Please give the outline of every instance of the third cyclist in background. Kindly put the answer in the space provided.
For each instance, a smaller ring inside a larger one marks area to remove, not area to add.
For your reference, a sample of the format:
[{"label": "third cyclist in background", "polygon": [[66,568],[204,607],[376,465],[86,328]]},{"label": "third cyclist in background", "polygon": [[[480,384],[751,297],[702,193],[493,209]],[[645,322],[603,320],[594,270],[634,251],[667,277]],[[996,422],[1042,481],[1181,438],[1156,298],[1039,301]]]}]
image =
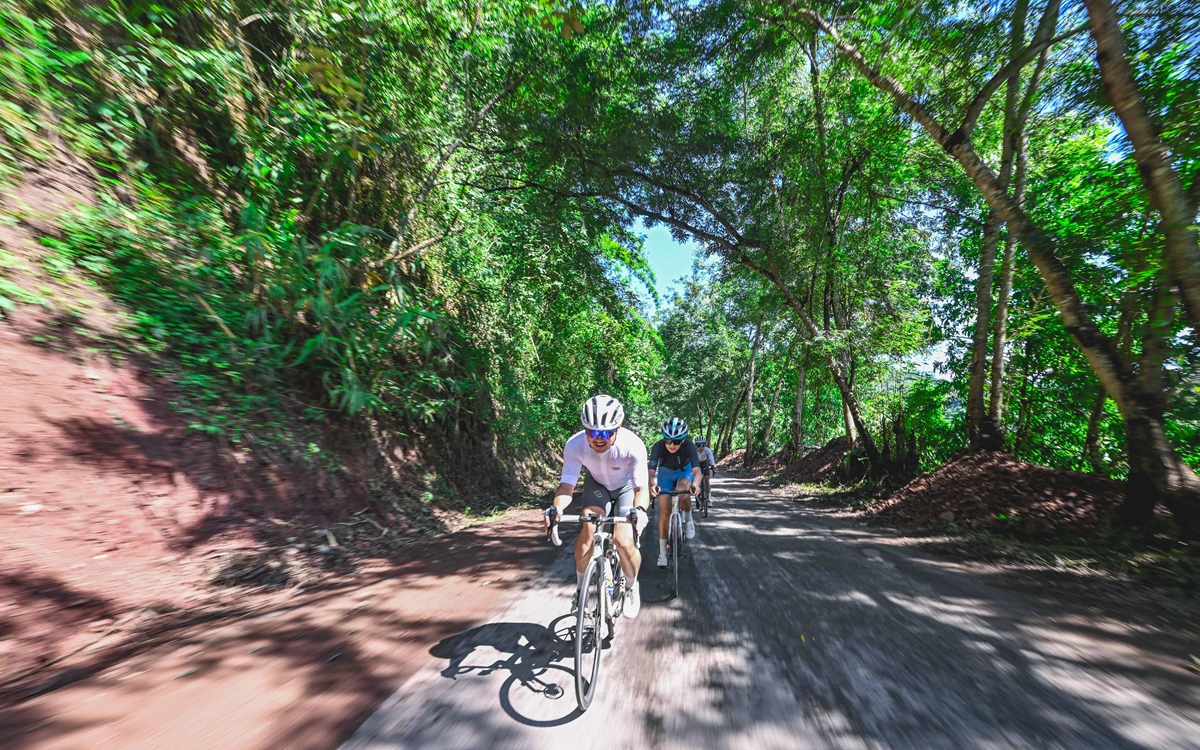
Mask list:
[{"label": "third cyclist in background", "polygon": [[711,488],[710,479],[715,473],[715,456],[712,450],[707,445],[707,439],[703,436],[699,436],[695,439],[695,443],[699,456],[700,466],[703,477],[703,491],[708,499],[711,504]]},{"label": "third cyclist in background", "polygon": [[[659,535],[659,546],[658,567],[666,568],[668,564],[666,547],[670,521],[671,507],[669,495],[658,495],[662,492],[690,490],[691,496],[698,492],[701,476],[700,459],[695,445],[688,437],[688,426],[681,418],[673,417],[664,423],[662,429],[663,438],[653,445],[649,458],[649,483],[659,501],[660,510],[658,527]],[[686,520],[686,537],[690,539],[695,537],[695,526],[692,516],[690,495],[685,495],[680,498],[680,508]]]}]

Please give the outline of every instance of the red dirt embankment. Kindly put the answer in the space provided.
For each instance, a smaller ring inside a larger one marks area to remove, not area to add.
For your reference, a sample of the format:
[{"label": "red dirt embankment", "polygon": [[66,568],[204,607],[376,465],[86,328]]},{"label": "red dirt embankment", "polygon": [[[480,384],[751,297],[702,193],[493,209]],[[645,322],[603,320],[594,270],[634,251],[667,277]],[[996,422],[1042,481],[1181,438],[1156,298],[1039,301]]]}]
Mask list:
[{"label": "red dirt embankment", "polygon": [[808,453],[803,457],[793,462],[778,475],[778,479],[785,482],[827,482],[833,480],[849,446],[849,442],[843,435],[832,439],[824,446]]},{"label": "red dirt embankment", "polygon": [[836,476],[837,470],[849,446],[848,440],[843,435],[832,439],[824,446],[810,451],[801,458],[794,460],[785,466],[783,460],[782,451],[760,459],[747,469],[743,464],[744,456],[744,449],[738,449],[723,457],[718,463],[718,469],[729,471],[747,471],[754,476],[763,476],[772,475],[775,480],[784,483],[818,483],[832,481]]},{"label": "red dirt embankment", "polygon": [[718,460],[716,465],[718,470],[737,470],[743,468],[744,456],[745,452],[744,449],[736,449]]},{"label": "red dirt embankment", "polygon": [[1122,483],[1094,474],[1087,474],[1024,463],[1003,452],[977,452],[964,455],[923,476],[918,477],[870,508],[868,514],[883,520],[907,525],[953,521],[976,529],[991,526],[1019,527],[1025,533],[1048,533],[1052,531],[1087,531],[1103,525],[1123,498],[1125,488]]}]

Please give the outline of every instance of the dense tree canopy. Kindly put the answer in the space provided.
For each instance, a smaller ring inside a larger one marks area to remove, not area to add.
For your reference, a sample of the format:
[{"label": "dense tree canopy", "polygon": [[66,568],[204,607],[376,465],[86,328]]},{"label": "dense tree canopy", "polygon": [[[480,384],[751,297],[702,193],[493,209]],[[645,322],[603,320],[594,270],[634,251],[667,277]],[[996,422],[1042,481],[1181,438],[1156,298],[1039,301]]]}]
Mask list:
[{"label": "dense tree canopy", "polygon": [[[92,161],[105,186],[100,204],[70,219],[52,257],[85,270],[129,304],[146,345],[174,353],[194,390],[212,404],[204,424],[226,430],[287,394],[352,416],[488,426],[515,452],[560,440],[576,423],[577,402],[600,389],[620,395],[643,433],[672,412],[691,420],[724,451],[743,446],[751,459],[845,435],[857,442],[872,482],[934,466],[962,448],[1003,447],[1028,460],[1130,479],[1126,521],[1144,521],[1162,501],[1188,535],[1200,533],[1200,266],[1195,224],[1200,194],[1200,14],[1186,0],[1009,0],[965,5],[894,0],[784,5],[747,0],[587,3],[340,1],[299,6],[282,0],[98,5],[7,0],[0,8],[0,62],[6,78],[0,143],[5,179],[18,180],[22,165],[68,147]],[[635,226],[662,225],[703,248],[693,274],[653,315],[638,289],[655,286]],[[31,295],[4,282],[0,306]]]}]

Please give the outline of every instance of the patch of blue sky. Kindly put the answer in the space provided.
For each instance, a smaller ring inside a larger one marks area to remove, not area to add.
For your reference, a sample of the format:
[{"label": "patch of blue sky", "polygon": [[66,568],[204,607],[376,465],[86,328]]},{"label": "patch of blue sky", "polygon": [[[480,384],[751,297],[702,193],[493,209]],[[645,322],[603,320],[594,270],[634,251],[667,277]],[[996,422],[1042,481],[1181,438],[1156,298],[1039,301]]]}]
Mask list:
[{"label": "patch of blue sky", "polygon": [[[682,288],[682,280],[691,274],[694,262],[700,251],[700,245],[694,241],[682,242],[677,241],[665,226],[648,227],[639,219],[633,228],[634,232],[643,237],[643,250],[655,278],[655,291],[660,299],[657,307],[661,307],[672,292],[679,292]],[[634,282],[635,287],[648,299],[653,299],[649,289],[639,282]]]}]

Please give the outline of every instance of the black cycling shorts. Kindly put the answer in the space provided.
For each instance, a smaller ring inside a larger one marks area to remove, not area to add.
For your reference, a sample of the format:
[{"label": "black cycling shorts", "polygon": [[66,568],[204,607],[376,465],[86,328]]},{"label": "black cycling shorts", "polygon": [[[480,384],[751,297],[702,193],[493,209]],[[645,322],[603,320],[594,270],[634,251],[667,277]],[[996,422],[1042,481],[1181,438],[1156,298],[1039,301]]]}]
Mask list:
[{"label": "black cycling shorts", "polygon": [[[624,517],[634,506],[635,491],[631,481],[626,483],[620,488],[613,490],[602,485],[593,478],[589,472],[583,483],[582,490],[583,509],[594,507],[603,509],[606,515]],[[612,507],[614,500],[616,504],[615,509]]]},{"label": "black cycling shorts", "polygon": [[714,467],[711,465],[702,465],[701,467],[702,475],[706,477],[710,477],[714,475],[715,471]]}]

